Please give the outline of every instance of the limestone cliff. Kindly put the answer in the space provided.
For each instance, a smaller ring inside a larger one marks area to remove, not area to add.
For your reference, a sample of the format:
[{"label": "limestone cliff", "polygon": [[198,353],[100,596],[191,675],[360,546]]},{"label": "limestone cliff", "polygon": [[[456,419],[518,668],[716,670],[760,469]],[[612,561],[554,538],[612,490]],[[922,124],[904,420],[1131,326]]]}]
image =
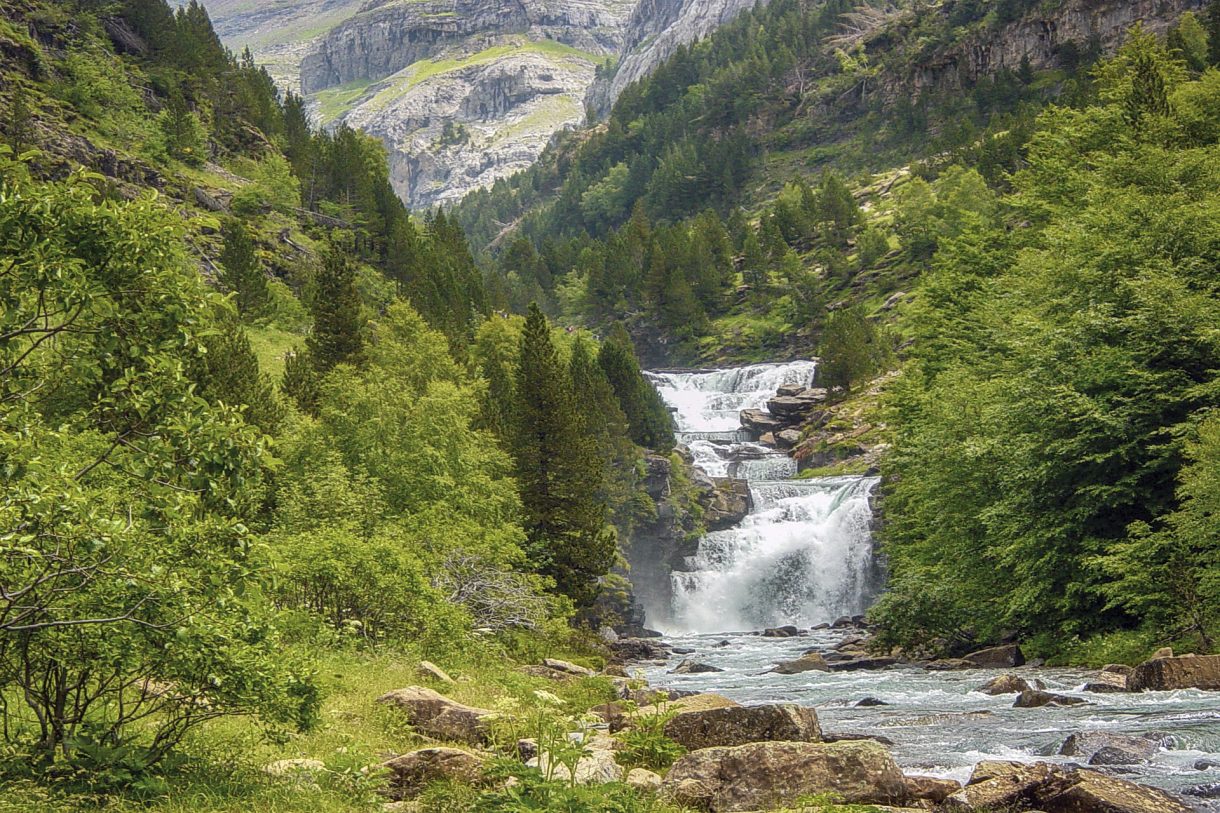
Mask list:
[{"label": "limestone cliff", "polygon": [[758,0],[640,0],[629,20],[616,70],[607,77],[596,82],[590,90],[587,102],[600,116],[606,114],[624,88],[647,75],[676,51],[678,47],[710,34],[719,26],[754,6]]},{"label": "limestone cliff", "polygon": [[455,202],[467,193],[530,166],[558,130],[579,125],[585,120],[584,98],[599,63],[620,50],[625,22],[635,0],[371,0],[355,15],[319,38],[301,64],[300,83],[321,123],[331,126],[342,122],[381,138],[389,150],[393,181],[400,196],[415,210]]}]

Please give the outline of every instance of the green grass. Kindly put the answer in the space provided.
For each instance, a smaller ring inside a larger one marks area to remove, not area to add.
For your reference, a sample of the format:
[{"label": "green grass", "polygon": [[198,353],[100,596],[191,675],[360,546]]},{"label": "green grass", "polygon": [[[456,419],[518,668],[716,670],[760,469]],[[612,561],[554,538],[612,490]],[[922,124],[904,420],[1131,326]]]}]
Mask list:
[{"label": "green grass", "polygon": [[[379,811],[385,799],[377,793],[378,777],[364,769],[429,742],[413,732],[398,710],[374,702],[387,691],[412,685],[430,685],[456,700],[523,719],[535,710],[556,708],[566,715],[578,715],[593,705],[613,700],[613,685],[605,678],[583,678],[560,683],[519,673],[505,650],[495,644],[467,641],[459,654],[440,663],[458,682],[447,686],[431,685],[417,674],[419,656],[409,651],[375,653],[323,650],[317,659],[317,674],[325,696],[319,724],[311,732],[267,737],[251,719],[235,718],[217,721],[196,730],[182,745],[186,764],[166,777],[168,792],[150,800],[118,797],[68,796],[52,787],[31,783],[8,783],[0,795],[0,813],[71,813],[102,809],[112,813],[343,813]],[[262,770],[273,761],[302,758],[321,760],[326,769],[310,776],[271,777]],[[596,666],[598,661],[566,653],[558,643],[545,641],[533,644],[542,652]],[[560,697],[560,706],[534,693],[539,689]]]},{"label": "green grass", "polygon": [[373,83],[373,80],[361,79],[318,92],[314,97],[319,106],[318,112],[322,124],[329,124],[340,118],[354,107],[356,103],[362,98]]},{"label": "green grass", "polygon": [[259,361],[260,369],[274,381],[279,381],[283,374],[285,353],[304,343],[304,337],[299,334],[287,331],[274,326],[249,325],[246,329],[252,348]]}]

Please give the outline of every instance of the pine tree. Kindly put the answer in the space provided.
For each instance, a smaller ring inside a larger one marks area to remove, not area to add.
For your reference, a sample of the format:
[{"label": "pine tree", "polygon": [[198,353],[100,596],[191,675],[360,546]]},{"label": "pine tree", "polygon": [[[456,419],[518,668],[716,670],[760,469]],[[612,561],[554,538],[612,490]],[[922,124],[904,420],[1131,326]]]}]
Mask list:
[{"label": "pine tree", "polygon": [[324,374],[338,364],[355,360],[363,347],[361,304],[355,285],[355,265],[342,249],[332,245],[327,251],[317,279],[317,289],[312,308],[314,320],[313,330],[307,342],[315,369]]},{"label": "pine tree", "polygon": [[8,121],[5,129],[7,133],[7,139],[15,154],[19,155],[34,144],[35,136],[33,112],[29,104],[27,91],[24,84],[20,82],[14,82],[12,95],[10,99]]},{"label": "pine tree", "polygon": [[602,345],[598,355],[598,362],[611,386],[627,419],[631,439],[640,446],[659,451],[668,451],[674,447],[673,420],[668,408],[654,387],[642,374],[629,335],[621,323],[616,323]]},{"label": "pine tree", "polygon": [[269,298],[267,280],[255,250],[255,246],[245,225],[239,220],[233,218],[226,221],[223,228],[224,245],[220,257],[222,268],[220,279],[223,285],[234,294],[234,299],[240,313],[246,316],[256,315],[266,308]]},{"label": "pine tree", "polygon": [[308,349],[290,351],[285,357],[285,365],[280,384],[280,391],[292,400],[302,412],[312,415],[316,414],[320,396],[320,378]]},{"label": "pine tree", "polygon": [[594,441],[582,431],[582,421],[575,407],[567,375],[552,341],[548,321],[536,304],[530,306],[523,336],[516,385],[517,397],[514,455],[529,544],[528,553],[537,571],[554,579],[559,590],[580,607],[588,607],[598,595],[600,578],[607,573],[615,560],[616,542],[613,530],[607,526],[607,508],[603,498],[604,472]]},{"label": "pine tree", "polygon": [[245,407],[244,414],[246,422],[258,427],[268,434],[274,434],[284,416],[284,407],[276,396],[273,384],[260,370],[258,361],[243,327],[235,315],[230,313],[219,320],[219,330],[205,339],[207,352],[204,358],[205,369],[201,389],[205,397],[231,405]]}]

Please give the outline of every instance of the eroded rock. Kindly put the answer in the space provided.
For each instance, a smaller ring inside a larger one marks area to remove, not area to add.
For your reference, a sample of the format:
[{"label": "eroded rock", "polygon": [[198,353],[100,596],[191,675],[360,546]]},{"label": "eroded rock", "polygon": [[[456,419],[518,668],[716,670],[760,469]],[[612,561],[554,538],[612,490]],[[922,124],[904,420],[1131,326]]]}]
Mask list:
[{"label": "eroded rock", "polygon": [[391,798],[398,800],[408,799],[418,795],[430,783],[446,779],[473,784],[482,778],[484,761],[482,757],[460,749],[440,747],[415,750],[381,764],[389,773],[387,790]]},{"label": "eroded rock", "polygon": [[489,736],[490,721],[497,716],[493,711],[464,705],[448,698],[431,689],[415,686],[392,691],[379,698],[377,702],[396,706],[404,711],[410,724],[420,733],[434,738],[476,745],[486,744]]},{"label": "eroded rock", "polygon": [[664,728],[665,735],[692,751],[709,747],[742,745],[747,743],[774,741],[813,742],[820,740],[821,734],[816,713],[813,709],[792,704],[775,704],[756,706],[736,706],[680,712],[666,722]]},{"label": "eroded rock", "polygon": [[1220,655],[1187,655],[1183,656],[1156,657],[1135,667],[1127,679],[1127,686],[1131,691],[1172,690],[1193,688],[1211,691],[1220,691]]}]

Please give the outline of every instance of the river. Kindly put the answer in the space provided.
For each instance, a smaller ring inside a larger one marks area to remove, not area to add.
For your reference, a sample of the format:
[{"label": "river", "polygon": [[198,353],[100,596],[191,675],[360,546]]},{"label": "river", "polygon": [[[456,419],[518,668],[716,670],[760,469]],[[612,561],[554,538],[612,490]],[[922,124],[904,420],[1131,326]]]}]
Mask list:
[{"label": "river", "polygon": [[[802,361],[700,372],[658,372],[648,374],[674,413],[680,441],[690,449],[696,464],[711,476],[747,479],[755,507],[739,527],[706,535],[682,572],[674,572],[672,607],[654,621],[681,655],[644,669],[651,684],[678,689],[716,692],[746,704],[785,701],[816,707],[825,732],[880,735],[892,741],[891,752],[907,772],[967,780],[974,764],[985,759],[1070,762],[1056,753],[1069,734],[1088,731],[1157,736],[1162,745],[1152,761],[1115,769],[1127,778],[1179,792],[1213,787],[1220,797],[1220,694],[1192,690],[1135,694],[1087,693],[1081,689],[1092,674],[1083,670],[1026,667],[1010,671],[1045,682],[1050,691],[1083,697],[1088,706],[1013,709],[1014,695],[989,696],[977,691],[997,670],[938,672],[912,666],[873,671],[781,675],[764,673],[777,661],[792,659],[811,647],[830,649],[848,633],[834,630],[813,631],[796,638],[764,638],[750,632],[789,623],[805,628],[865,611],[881,587],[870,531],[870,498],[877,478],[853,477],[794,479],[797,467],[790,458],[751,441],[740,429],[739,410],[764,407],[780,385],[810,384],[814,363]],[[725,671],[675,676],[668,672],[684,657],[692,657]],[[1200,810],[1220,811],[1220,798],[1183,797]],[[887,705],[856,707],[866,697]]]}]

